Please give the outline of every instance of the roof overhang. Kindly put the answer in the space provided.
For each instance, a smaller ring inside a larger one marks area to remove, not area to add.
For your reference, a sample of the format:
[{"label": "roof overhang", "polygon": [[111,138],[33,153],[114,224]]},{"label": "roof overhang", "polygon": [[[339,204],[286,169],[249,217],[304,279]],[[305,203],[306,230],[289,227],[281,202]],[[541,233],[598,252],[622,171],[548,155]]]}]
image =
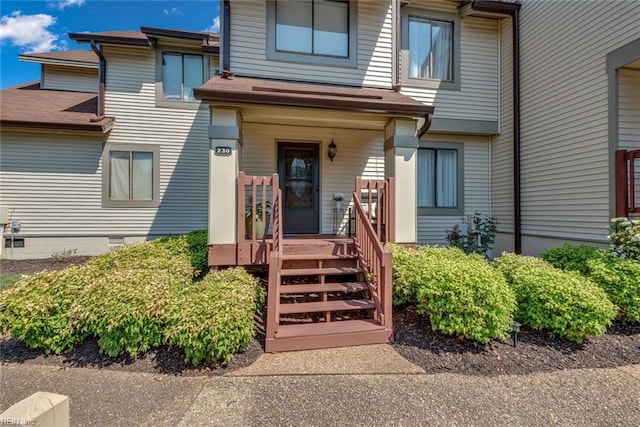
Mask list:
[{"label": "roof overhang", "polygon": [[6,120],[0,119],[0,127],[6,130],[8,128],[33,129],[50,129],[55,130],[78,131],[88,132],[102,134],[109,132],[113,126],[116,119],[108,117],[94,123],[66,123],[56,122],[38,121],[16,120]]},{"label": "roof overhang", "polygon": [[69,38],[79,43],[92,43],[90,42],[120,45],[133,46],[150,47],[149,41],[146,37],[144,38],[129,36],[94,33],[68,33]]},{"label": "roof overhang", "polygon": [[281,106],[335,110],[408,116],[422,116],[433,114],[434,108],[393,90],[349,87],[344,86],[304,83],[242,77],[228,77],[218,76],[211,79],[202,86],[194,90],[196,98],[209,103],[226,103]]},{"label": "roof overhang", "polygon": [[520,3],[506,1],[484,0],[473,0],[462,5],[459,9],[459,14],[462,16],[474,16],[488,18],[503,18],[511,16],[516,11],[520,10],[521,6]]}]

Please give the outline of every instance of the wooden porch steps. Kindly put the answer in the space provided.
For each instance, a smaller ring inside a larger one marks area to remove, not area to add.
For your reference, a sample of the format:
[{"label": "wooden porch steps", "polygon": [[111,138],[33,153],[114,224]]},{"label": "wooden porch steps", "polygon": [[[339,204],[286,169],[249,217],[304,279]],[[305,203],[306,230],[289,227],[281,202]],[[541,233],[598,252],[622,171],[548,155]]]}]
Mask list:
[{"label": "wooden porch steps", "polygon": [[[308,313],[312,313],[332,311],[343,311],[367,309],[371,309],[375,307],[374,303],[368,299],[359,299],[355,300],[339,300],[314,302],[296,303],[280,304],[280,314]],[[329,322],[329,324],[334,323],[334,322]]]},{"label": "wooden porch steps", "polygon": [[367,290],[367,284],[364,282],[337,282],[333,283],[305,284],[281,285],[281,294],[301,294],[308,293],[331,292],[343,292],[345,293],[362,291]]},{"label": "wooden porch steps", "polygon": [[324,348],[388,342],[391,336],[391,329],[381,325],[379,321],[371,318],[377,307],[371,298],[370,291],[364,276],[365,271],[360,265],[352,240],[341,238],[317,239],[285,239],[283,243],[282,265],[276,276],[278,283],[278,295],[274,298],[278,303],[278,324],[273,338],[266,337],[265,351],[272,352]]}]

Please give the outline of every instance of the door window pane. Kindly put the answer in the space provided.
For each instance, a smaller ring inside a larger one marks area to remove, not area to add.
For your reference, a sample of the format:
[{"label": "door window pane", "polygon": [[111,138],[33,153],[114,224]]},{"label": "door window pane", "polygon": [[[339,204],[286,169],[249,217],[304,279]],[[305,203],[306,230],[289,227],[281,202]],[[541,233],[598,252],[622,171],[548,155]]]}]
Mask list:
[{"label": "door window pane", "polygon": [[285,150],[284,155],[285,169],[285,179],[284,208],[310,209],[313,208],[313,165],[313,150],[295,149],[297,150]]}]

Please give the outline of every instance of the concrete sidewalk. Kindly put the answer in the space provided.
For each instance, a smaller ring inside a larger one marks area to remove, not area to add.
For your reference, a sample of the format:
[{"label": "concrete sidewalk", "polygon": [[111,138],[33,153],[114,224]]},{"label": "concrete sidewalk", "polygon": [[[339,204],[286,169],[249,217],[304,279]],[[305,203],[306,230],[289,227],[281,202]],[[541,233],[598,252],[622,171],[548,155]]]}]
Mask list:
[{"label": "concrete sidewalk", "polygon": [[[71,426],[184,426],[215,425],[225,426],[270,425],[478,425],[485,426],[508,425],[597,425],[640,426],[640,365],[609,369],[570,370],[523,376],[482,377],[451,374],[427,374],[401,357],[388,345],[264,355],[253,365],[224,377],[181,377],[78,368],[61,369],[47,366],[7,364],[0,367],[0,411],[38,390],[68,395],[71,400]],[[353,369],[368,364],[370,369]]]}]

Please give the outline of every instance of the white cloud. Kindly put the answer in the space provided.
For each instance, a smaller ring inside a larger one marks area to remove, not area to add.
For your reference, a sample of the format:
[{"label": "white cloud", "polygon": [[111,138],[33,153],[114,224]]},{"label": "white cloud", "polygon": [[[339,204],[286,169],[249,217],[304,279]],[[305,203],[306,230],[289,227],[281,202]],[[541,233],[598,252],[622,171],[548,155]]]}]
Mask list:
[{"label": "white cloud", "polygon": [[174,7],[173,8],[167,9],[168,8],[163,9],[163,13],[168,16],[169,15],[182,15],[181,11],[178,9]]},{"label": "white cloud", "polygon": [[219,33],[220,31],[220,17],[214,17],[213,20],[212,25],[208,27],[203,31],[207,32],[214,33]]},{"label": "white cloud", "polygon": [[15,46],[21,47],[27,52],[47,52],[55,50],[66,50],[66,42],[60,41],[58,36],[46,29],[56,23],[56,17],[45,14],[23,15],[21,11],[14,11],[10,16],[6,15],[0,18],[0,42],[10,41]]},{"label": "white cloud", "polygon": [[66,7],[75,6],[83,6],[86,0],[59,0],[61,1],[49,3],[49,7],[58,8],[56,9],[62,10],[66,8]]}]

